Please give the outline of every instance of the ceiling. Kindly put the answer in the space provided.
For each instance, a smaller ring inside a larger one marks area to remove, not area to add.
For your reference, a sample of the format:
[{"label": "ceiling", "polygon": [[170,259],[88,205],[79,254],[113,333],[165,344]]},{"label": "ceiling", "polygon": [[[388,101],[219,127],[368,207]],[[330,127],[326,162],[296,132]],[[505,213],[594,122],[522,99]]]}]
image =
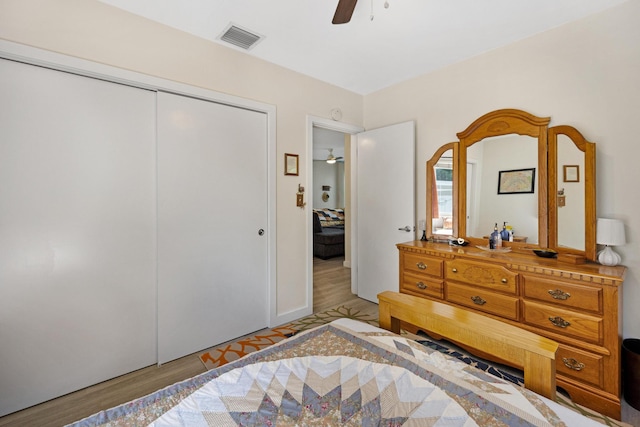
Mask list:
[{"label": "ceiling", "polygon": [[344,157],[345,149],[344,141],[345,137],[344,133],[319,127],[313,127],[313,160],[326,160],[329,154],[329,148],[333,149],[333,155],[336,157]]},{"label": "ceiling", "polygon": [[[338,0],[99,0],[105,3],[251,55],[362,95],[368,94],[410,78],[424,74],[617,5],[629,0],[387,0],[388,8],[384,8],[385,0],[359,0],[350,23],[339,25],[331,24]],[[230,23],[265,37],[248,52],[217,39]]]}]

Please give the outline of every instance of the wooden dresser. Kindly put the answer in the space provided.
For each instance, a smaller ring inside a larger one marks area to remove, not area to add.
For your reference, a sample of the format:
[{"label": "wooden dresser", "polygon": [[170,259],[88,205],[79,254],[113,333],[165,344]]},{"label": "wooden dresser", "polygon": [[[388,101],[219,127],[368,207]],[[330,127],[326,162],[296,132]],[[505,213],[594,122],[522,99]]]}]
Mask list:
[{"label": "wooden dresser", "polygon": [[560,343],[556,358],[557,385],[569,393],[574,402],[620,420],[621,366],[620,351],[622,331],[622,284],[626,268],[621,266],[608,267],[592,263],[575,265],[537,257],[530,251],[501,253],[488,252],[472,246],[457,247],[446,244],[416,241],[398,244],[400,267],[400,292],[465,307],[545,336]]}]

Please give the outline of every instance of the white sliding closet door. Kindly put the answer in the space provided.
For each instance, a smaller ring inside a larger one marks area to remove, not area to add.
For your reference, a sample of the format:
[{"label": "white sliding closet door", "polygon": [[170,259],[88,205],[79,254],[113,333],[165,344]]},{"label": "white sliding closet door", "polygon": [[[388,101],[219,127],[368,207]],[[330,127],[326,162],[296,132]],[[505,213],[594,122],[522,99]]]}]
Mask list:
[{"label": "white sliding closet door", "polygon": [[155,93],[148,91],[7,60],[0,59],[0,416],[155,363],[156,359]]},{"label": "white sliding closet door", "polygon": [[158,319],[159,363],[163,363],[265,327],[268,323],[267,228],[267,119],[266,114],[192,98],[160,92],[158,96]]}]

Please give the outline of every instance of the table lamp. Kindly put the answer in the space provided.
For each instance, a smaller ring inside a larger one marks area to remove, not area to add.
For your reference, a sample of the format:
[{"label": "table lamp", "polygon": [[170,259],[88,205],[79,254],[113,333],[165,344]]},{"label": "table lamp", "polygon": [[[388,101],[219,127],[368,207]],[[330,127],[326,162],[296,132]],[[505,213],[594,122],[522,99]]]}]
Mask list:
[{"label": "table lamp", "polygon": [[598,218],[597,221],[597,233],[596,240],[597,244],[605,245],[604,249],[598,253],[598,262],[603,265],[610,266],[614,266],[619,264],[621,260],[620,255],[613,251],[611,246],[617,246],[626,244],[624,225],[622,221],[614,219]]}]

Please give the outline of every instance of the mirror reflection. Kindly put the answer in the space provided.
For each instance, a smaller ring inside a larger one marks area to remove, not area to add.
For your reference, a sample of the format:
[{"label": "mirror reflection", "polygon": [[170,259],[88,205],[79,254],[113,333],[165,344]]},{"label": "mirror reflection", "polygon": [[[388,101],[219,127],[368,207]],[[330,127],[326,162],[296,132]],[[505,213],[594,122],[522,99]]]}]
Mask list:
[{"label": "mirror reflection", "polygon": [[[486,138],[472,145],[467,148],[466,227],[468,236],[485,239],[493,230],[496,222],[500,231],[504,224],[513,228],[514,241],[538,244],[538,196],[539,186],[537,182],[533,183],[534,193],[498,194],[498,181],[500,172],[524,169],[538,169],[538,139],[527,136],[511,134],[508,135]],[[537,181],[538,174],[534,176]]]},{"label": "mirror reflection", "polygon": [[[595,143],[587,141],[581,133],[572,126],[560,125],[549,128],[550,117],[538,117],[517,109],[503,109],[490,112],[478,118],[463,131],[457,133],[458,141],[447,143],[440,147],[427,162],[427,203],[425,233],[430,241],[445,241],[452,237],[469,238],[474,245],[485,244],[495,225],[501,230],[504,225],[513,232],[513,241],[507,245],[516,250],[528,251],[535,247],[557,250],[569,263],[596,259],[596,244]],[[505,176],[509,177],[508,182],[499,183]],[[531,186],[526,187],[527,179]]]},{"label": "mirror reflection", "polygon": [[450,149],[444,152],[438,161],[433,166],[431,173],[433,174],[431,181],[433,199],[431,204],[432,234],[434,235],[453,236],[453,150]]},{"label": "mirror reflection", "polygon": [[559,134],[557,138],[557,169],[558,173],[557,186],[557,231],[558,247],[585,250],[585,182],[584,175],[585,171],[584,154],[567,135]]}]

